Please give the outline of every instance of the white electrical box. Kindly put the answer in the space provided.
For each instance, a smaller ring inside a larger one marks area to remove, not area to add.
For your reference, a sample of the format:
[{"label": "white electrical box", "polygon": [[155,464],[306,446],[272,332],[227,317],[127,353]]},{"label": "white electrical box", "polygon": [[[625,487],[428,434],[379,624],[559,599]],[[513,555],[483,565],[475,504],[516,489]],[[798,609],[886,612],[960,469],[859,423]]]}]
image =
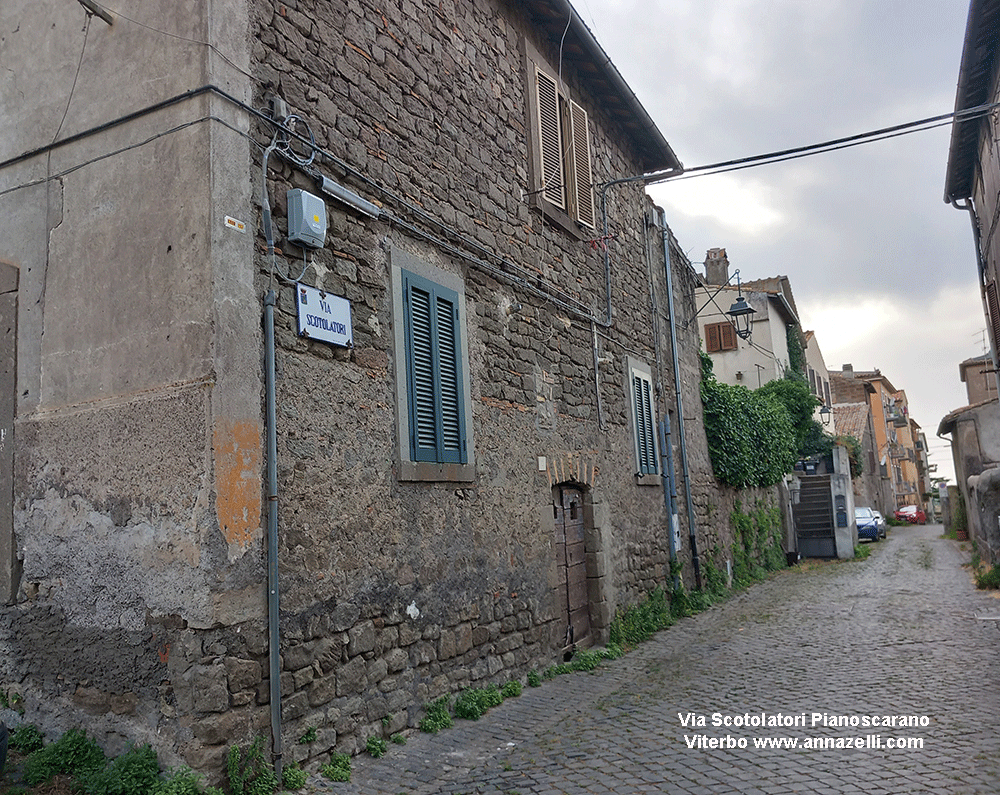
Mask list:
[{"label": "white electrical box", "polygon": [[308,248],[320,248],[324,245],[327,226],[327,219],[325,203],[322,199],[301,189],[292,189],[287,192],[288,220],[288,241]]}]

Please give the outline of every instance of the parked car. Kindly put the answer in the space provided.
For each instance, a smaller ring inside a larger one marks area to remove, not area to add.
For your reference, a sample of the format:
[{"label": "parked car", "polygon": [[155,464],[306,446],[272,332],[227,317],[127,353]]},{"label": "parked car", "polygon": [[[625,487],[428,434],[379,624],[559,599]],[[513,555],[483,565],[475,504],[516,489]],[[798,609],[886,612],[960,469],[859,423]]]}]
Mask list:
[{"label": "parked car", "polygon": [[877,542],[883,534],[883,532],[875,512],[870,507],[855,507],[855,517],[859,539],[866,539]]},{"label": "parked car", "polygon": [[899,521],[905,521],[914,524],[926,524],[926,516],[925,512],[915,505],[907,505],[896,510],[894,514],[895,519]]},{"label": "parked car", "polygon": [[873,513],[877,518],[882,538],[887,538],[887,527],[888,525],[883,515],[878,511],[873,509]]}]

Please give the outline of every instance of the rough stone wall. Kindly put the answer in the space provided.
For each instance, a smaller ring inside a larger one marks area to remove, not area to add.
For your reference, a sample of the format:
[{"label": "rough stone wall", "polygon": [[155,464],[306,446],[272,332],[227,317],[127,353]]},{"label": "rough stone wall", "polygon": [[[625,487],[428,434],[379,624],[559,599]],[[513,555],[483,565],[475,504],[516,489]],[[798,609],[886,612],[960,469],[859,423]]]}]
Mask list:
[{"label": "rough stone wall", "polygon": [[[667,546],[662,493],[658,482],[638,485],[626,396],[626,355],[657,364],[651,318],[645,196],[634,185],[610,192],[613,327],[596,326],[598,369],[594,365],[595,328],[564,305],[575,301],[603,320],[605,274],[602,247],[549,222],[526,201],[528,155],[523,40],[555,61],[558,48],[534,33],[518,4],[449,2],[436,5],[298,2],[254,5],[256,67],[260,81],[277,90],[310,125],[319,145],[352,170],[322,157],[317,167],[406,223],[375,222],[329,201],[328,245],[310,254],[303,281],[353,301],[354,349],[336,349],[295,335],[293,289],[281,287],[278,305],[278,398],[282,605],[282,689],[287,753],[304,760],[363,746],[367,737],[414,726],[426,701],[464,687],[515,678],[556,659],[565,629],[553,597],[553,485],[570,481],[586,491],[588,595],[594,640],[603,640],[614,611],[667,579]],[[475,470],[469,481],[416,482],[400,479],[397,463],[391,270],[395,250],[464,280]],[[616,125],[602,113],[568,62],[562,73],[574,96],[590,113],[595,183],[640,171],[638,162]],[[286,188],[313,186],[300,169],[276,163],[268,186],[280,238],[284,230]],[[278,240],[280,273],[301,270],[301,251]],[[309,727],[318,729],[316,743],[294,743]],[[266,287],[269,263],[260,256],[260,287]],[[447,247],[428,240],[423,231],[448,240]],[[662,291],[662,264],[652,278]]]}]

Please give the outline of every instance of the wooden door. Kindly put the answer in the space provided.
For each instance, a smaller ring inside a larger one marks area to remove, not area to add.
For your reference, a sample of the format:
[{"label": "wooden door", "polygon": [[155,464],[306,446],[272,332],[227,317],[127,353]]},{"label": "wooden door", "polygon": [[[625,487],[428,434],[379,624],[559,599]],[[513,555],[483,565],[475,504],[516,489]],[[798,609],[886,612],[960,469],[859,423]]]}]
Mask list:
[{"label": "wooden door", "polygon": [[555,598],[565,626],[564,646],[570,646],[588,637],[590,629],[589,602],[585,550],[584,513],[584,495],[580,489],[568,486],[556,487],[554,511],[555,519],[554,546],[558,574]]}]

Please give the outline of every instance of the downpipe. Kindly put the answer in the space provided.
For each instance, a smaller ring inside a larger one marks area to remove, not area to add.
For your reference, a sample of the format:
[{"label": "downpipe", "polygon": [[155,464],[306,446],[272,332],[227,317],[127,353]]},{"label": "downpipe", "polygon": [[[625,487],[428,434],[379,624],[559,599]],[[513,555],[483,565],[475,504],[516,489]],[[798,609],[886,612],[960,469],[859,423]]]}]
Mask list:
[{"label": "downpipe", "polygon": [[277,481],[275,357],[274,310],[276,303],[276,294],[271,288],[266,295],[264,301],[266,437],[268,584],[269,678],[269,689],[273,762],[278,781],[282,781],[282,741],[280,667],[279,590],[278,569],[278,496]]},{"label": "downpipe", "polygon": [[661,222],[669,317],[673,373],[677,408],[677,423],[689,532],[689,542],[696,589],[701,590],[702,583],[697,541],[697,531],[692,500],[689,465],[686,446],[681,376],[677,340],[677,325],[675,321],[675,310],[673,293],[672,265],[670,255],[669,232],[662,207],[659,212]]}]

